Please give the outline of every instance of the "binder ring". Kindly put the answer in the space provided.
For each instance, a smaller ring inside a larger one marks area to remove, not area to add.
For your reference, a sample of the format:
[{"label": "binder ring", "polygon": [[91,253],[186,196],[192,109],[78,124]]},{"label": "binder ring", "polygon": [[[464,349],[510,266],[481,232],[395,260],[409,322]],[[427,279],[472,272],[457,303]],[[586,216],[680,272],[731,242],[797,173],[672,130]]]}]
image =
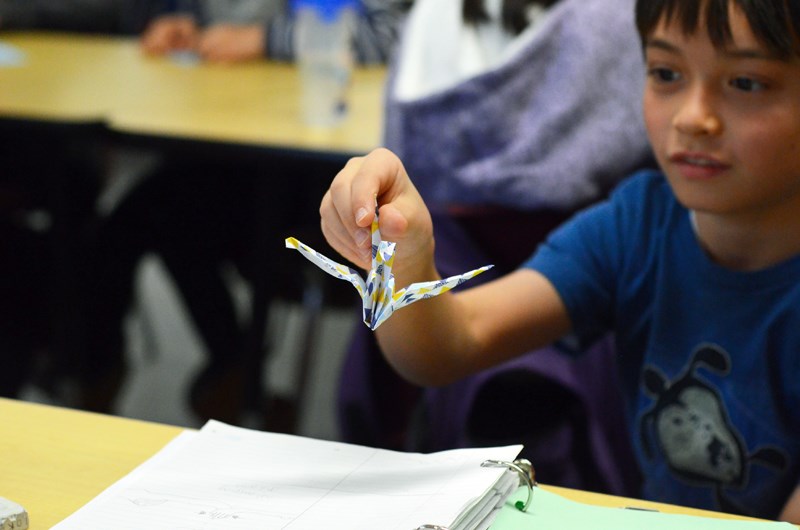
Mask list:
[{"label": "binder ring", "polygon": [[480,465],[483,467],[504,467],[514,471],[519,475],[520,485],[525,485],[527,490],[527,498],[525,502],[519,501],[515,502],[515,507],[521,511],[526,512],[531,504],[533,493],[533,487],[537,485],[535,478],[535,471],[531,462],[525,459],[517,459],[512,462],[493,460],[486,460]]},{"label": "binder ring", "polygon": [[[516,472],[519,476],[519,484],[527,487],[527,498],[525,502],[519,501],[515,502],[515,507],[523,512],[527,511],[532,501],[533,487],[538,485],[535,479],[535,471],[531,462],[526,459],[517,459],[512,462],[493,460],[487,460],[481,463],[481,467],[503,467]],[[450,530],[447,526],[425,524],[416,528],[415,530]]]}]

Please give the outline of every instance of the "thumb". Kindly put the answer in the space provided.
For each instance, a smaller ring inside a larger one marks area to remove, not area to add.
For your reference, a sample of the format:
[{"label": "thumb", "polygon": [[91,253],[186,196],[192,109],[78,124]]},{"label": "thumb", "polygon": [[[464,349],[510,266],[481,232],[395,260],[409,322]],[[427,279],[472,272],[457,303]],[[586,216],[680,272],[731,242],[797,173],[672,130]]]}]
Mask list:
[{"label": "thumb", "polygon": [[409,224],[407,219],[394,203],[387,203],[379,209],[379,227],[383,239],[393,241],[402,239],[406,236]]}]

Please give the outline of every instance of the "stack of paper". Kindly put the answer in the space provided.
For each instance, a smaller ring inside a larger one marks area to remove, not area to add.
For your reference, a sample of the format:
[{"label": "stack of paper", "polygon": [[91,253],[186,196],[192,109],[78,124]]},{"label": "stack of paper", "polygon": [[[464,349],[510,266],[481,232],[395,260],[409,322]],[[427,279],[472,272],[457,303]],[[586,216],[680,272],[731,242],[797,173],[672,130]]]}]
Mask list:
[{"label": "stack of paper", "polygon": [[480,467],[488,459],[510,461],[517,457],[522,446],[456,450],[430,454],[404,453],[287,435],[255,431],[211,421],[198,432],[186,431],[161,451],[54,528],[61,530],[217,529],[354,530],[412,530],[427,524],[458,530],[487,529],[508,496],[517,488],[518,476],[501,468]]}]

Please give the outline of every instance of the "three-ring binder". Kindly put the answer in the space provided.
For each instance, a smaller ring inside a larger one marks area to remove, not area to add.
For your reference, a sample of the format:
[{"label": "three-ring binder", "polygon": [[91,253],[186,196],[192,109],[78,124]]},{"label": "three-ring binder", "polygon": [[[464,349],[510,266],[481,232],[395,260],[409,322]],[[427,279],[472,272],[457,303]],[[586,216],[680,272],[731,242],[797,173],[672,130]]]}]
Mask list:
[{"label": "three-ring binder", "polygon": [[[533,493],[533,488],[538,485],[535,479],[535,470],[531,462],[526,459],[517,459],[512,462],[496,460],[487,460],[481,463],[481,467],[503,467],[509,470],[516,472],[519,477],[519,486],[525,486],[527,491],[527,497],[525,502],[519,501],[515,502],[515,507],[519,510],[524,512],[527,511],[532,501]],[[438,525],[426,524],[416,528],[415,530],[449,530],[449,527]]]}]

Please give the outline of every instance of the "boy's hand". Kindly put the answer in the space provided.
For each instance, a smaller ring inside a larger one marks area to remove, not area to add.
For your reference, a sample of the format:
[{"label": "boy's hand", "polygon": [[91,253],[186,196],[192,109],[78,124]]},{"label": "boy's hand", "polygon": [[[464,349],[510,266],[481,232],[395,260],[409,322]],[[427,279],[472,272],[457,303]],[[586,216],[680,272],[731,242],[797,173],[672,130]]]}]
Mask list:
[{"label": "boy's hand", "polygon": [[197,48],[199,36],[199,29],[193,18],[183,15],[176,16],[162,16],[153,21],[145,30],[141,37],[140,44],[144,52],[149,55],[163,55],[172,51],[181,50],[193,50]]},{"label": "boy's hand", "polygon": [[431,218],[428,210],[397,156],[385,149],[377,149],[365,157],[352,158],[335,178],[323,199],[320,208],[322,230],[329,244],[343,256],[355,264],[367,270],[371,265],[371,241],[370,226],[373,220],[376,196],[380,211],[380,229],[383,240],[397,242],[397,252],[393,267],[398,287],[403,287],[412,282],[432,280],[436,275],[433,258],[434,245]]},{"label": "boy's hand", "polygon": [[200,36],[198,51],[202,58],[211,62],[229,64],[254,60],[262,58],[264,54],[265,38],[265,27],[259,24],[247,25],[219,24],[206,29]]}]

